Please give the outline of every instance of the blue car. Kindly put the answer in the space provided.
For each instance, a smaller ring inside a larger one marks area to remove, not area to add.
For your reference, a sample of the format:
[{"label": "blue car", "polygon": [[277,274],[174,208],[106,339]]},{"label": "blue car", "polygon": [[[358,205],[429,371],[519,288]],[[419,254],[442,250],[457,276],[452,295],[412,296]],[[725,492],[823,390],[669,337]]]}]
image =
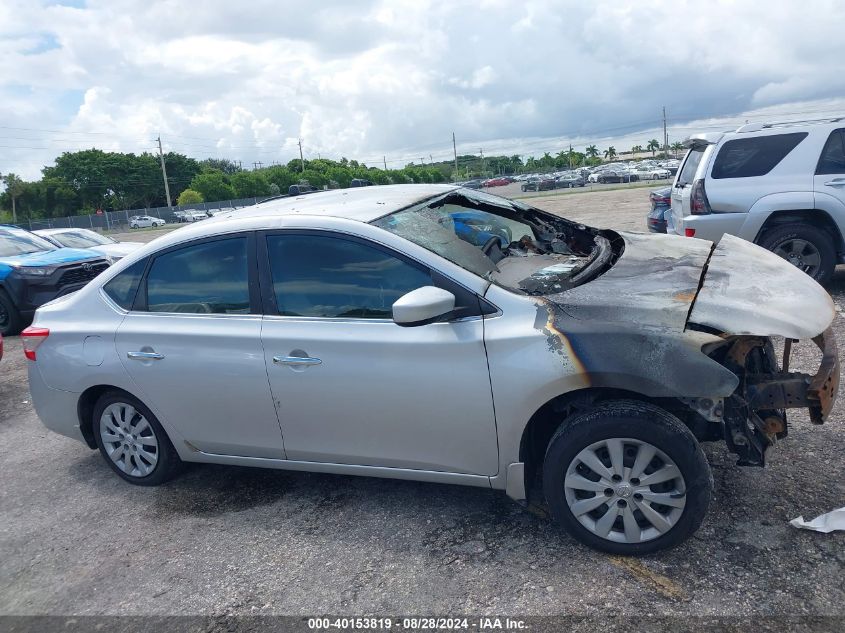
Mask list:
[{"label": "blue car", "polygon": [[78,290],[110,265],[103,256],[84,249],[58,248],[46,240],[32,233],[13,226],[0,225],[0,335],[15,335],[30,321],[36,309],[51,300]]},{"label": "blue car", "polygon": [[651,208],[647,217],[647,225],[650,232],[659,233],[667,233],[668,224],[671,220],[671,193],[672,187],[670,186],[654,190],[650,193],[649,197],[651,204]]}]

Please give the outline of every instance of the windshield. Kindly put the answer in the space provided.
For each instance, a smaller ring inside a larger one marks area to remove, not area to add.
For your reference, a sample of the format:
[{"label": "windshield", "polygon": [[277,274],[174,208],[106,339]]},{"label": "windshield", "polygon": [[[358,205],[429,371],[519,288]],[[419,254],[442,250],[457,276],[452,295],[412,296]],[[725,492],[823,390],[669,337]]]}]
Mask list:
[{"label": "windshield", "polygon": [[0,228],[0,257],[7,257],[39,252],[56,250],[56,247],[44,239],[26,231],[8,228]]},{"label": "windshield", "polygon": [[50,234],[50,237],[65,247],[72,248],[88,248],[96,246],[115,243],[113,239],[101,235],[93,231],[83,229],[76,231],[65,231]]},{"label": "windshield", "polygon": [[598,231],[584,227],[520,203],[481,192],[461,190],[415,207],[399,211],[374,221],[374,225],[400,236],[493,283],[528,294],[552,294],[584,282],[586,278],[576,278],[588,265],[605,266],[609,261],[608,257],[599,257],[599,251],[611,252],[608,240],[598,235]]}]

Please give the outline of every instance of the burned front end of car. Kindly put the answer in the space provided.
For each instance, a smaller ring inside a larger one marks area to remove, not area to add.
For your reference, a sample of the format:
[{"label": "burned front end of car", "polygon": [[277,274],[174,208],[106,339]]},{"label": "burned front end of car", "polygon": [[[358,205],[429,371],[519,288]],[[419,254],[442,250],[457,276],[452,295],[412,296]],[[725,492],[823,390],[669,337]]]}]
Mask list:
[{"label": "burned front end of car", "polygon": [[[771,337],[751,336],[728,337],[722,342],[706,345],[702,351],[735,374],[739,380],[739,385],[729,397],[721,399],[688,399],[686,403],[699,415],[715,426],[711,426],[706,439],[724,439],[730,451],[738,455],[738,466],[765,466],[765,450],[788,435],[787,409],[807,409],[812,423],[823,424],[830,413],[838,391],[840,368],[836,343],[832,330],[828,329],[809,340],[783,339],[780,363]],[[795,344],[813,344],[821,351],[821,360],[814,374],[790,371],[790,361]]]}]

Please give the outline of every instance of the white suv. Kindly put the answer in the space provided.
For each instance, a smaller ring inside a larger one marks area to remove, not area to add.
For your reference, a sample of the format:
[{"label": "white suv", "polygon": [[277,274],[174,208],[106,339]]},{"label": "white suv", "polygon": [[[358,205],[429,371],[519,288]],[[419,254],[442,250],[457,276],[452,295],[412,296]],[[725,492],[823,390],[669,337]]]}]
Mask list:
[{"label": "white suv", "polygon": [[672,188],[672,214],[677,234],[717,241],[726,233],[740,237],[769,249],[800,268],[821,283],[829,281],[837,263],[845,263],[845,117],[813,121],[743,125],[734,132],[696,135],[687,140],[689,150]]}]

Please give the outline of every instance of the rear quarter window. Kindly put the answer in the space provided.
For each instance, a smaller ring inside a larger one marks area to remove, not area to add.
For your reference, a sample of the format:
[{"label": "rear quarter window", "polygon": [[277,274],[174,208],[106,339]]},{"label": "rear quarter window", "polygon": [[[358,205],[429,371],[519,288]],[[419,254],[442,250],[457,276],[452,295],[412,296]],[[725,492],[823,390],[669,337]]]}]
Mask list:
[{"label": "rear quarter window", "polygon": [[718,152],[712,168],[711,177],[715,179],[742,178],[762,176],[768,173],[788,155],[802,140],[808,136],[807,132],[783,134],[734,139],[725,142]]},{"label": "rear quarter window", "polygon": [[140,281],[147,263],[147,259],[145,258],[131,265],[118,274],[104,285],[103,290],[109,297],[113,301],[119,306],[125,310],[131,310],[138,288]]}]

